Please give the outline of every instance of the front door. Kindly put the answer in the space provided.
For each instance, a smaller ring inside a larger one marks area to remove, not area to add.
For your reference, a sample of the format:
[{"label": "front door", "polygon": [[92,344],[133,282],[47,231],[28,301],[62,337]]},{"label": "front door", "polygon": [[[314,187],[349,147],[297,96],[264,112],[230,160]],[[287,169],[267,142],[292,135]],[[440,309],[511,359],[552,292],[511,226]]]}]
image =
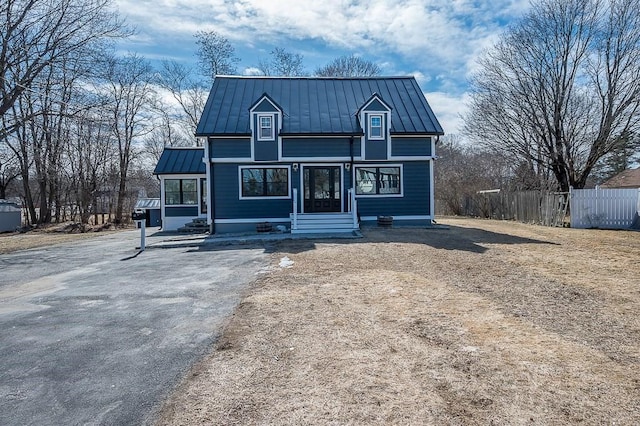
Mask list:
[{"label": "front door", "polygon": [[304,167],[304,213],[325,212],[341,212],[341,168],[338,166],[315,166],[311,167]]}]

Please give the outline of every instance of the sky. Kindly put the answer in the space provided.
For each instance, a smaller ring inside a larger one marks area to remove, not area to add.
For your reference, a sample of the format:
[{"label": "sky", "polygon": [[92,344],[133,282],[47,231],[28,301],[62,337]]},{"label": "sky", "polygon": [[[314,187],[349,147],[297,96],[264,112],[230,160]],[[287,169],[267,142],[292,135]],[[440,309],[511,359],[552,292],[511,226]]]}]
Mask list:
[{"label": "sky", "polygon": [[196,67],[196,46],[194,34],[198,31],[214,30],[229,40],[240,59],[237,70],[238,74],[250,74],[260,60],[269,58],[269,52],[278,47],[303,55],[305,67],[310,73],[339,56],[355,54],[379,65],[384,76],[414,75],[447,135],[460,133],[469,90],[468,79],[476,68],[479,55],[494,44],[507,27],[518,20],[529,8],[529,0],[321,0],[115,0],[119,13],[137,32],[117,47],[122,52],[136,52],[154,62],[163,59],[171,59]]}]

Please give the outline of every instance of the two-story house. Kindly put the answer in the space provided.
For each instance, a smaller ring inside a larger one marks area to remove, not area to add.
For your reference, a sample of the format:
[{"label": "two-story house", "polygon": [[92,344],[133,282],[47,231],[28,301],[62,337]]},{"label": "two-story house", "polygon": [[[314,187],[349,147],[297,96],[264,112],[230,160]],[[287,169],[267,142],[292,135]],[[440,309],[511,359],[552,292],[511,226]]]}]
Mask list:
[{"label": "two-story house", "polygon": [[[164,229],[174,229],[195,217],[205,217],[214,233],[255,231],[258,223],[268,222],[275,226],[282,225],[294,232],[350,231],[359,227],[359,223],[375,222],[379,216],[392,216],[395,225],[427,225],[432,222],[434,213],[433,171],[436,141],[443,131],[415,79],[410,77],[332,78],[217,76],[215,80],[196,132],[203,145],[202,149],[166,149],[155,171],[161,179]],[[194,155],[203,157],[204,169],[193,161]]]}]

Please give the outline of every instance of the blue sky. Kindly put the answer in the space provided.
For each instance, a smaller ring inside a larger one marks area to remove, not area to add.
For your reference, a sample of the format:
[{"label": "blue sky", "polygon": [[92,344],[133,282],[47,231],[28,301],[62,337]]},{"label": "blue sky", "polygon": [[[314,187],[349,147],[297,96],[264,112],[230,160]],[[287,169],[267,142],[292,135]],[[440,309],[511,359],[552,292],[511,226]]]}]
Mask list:
[{"label": "blue sky", "polygon": [[374,0],[368,1],[345,0],[115,0],[122,17],[138,31],[135,35],[118,47],[122,50],[136,52],[153,60],[167,58],[194,65],[196,46],[193,34],[199,30],[214,30],[226,37],[233,45],[239,58],[238,73],[247,74],[277,46],[304,55],[304,62],[309,72],[338,56],[354,54],[375,62],[380,66],[384,75],[415,75],[447,134],[459,133],[461,125],[460,114],[464,113],[468,90],[467,79],[476,66],[476,59],[483,50],[493,45],[507,25],[520,17],[529,7],[529,0]]}]

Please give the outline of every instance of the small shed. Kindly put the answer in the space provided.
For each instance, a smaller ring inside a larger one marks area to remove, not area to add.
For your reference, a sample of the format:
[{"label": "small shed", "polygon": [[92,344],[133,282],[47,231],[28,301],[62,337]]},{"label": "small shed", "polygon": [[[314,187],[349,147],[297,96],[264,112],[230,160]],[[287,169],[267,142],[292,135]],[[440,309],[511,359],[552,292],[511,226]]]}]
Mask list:
[{"label": "small shed", "polygon": [[20,207],[16,204],[5,200],[0,200],[0,232],[12,232],[21,226],[21,211]]},{"label": "small shed", "polygon": [[140,210],[145,211],[146,215],[146,219],[145,226],[150,227],[159,227],[162,225],[161,214],[161,203],[159,198],[141,198],[136,201],[135,210]]}]

